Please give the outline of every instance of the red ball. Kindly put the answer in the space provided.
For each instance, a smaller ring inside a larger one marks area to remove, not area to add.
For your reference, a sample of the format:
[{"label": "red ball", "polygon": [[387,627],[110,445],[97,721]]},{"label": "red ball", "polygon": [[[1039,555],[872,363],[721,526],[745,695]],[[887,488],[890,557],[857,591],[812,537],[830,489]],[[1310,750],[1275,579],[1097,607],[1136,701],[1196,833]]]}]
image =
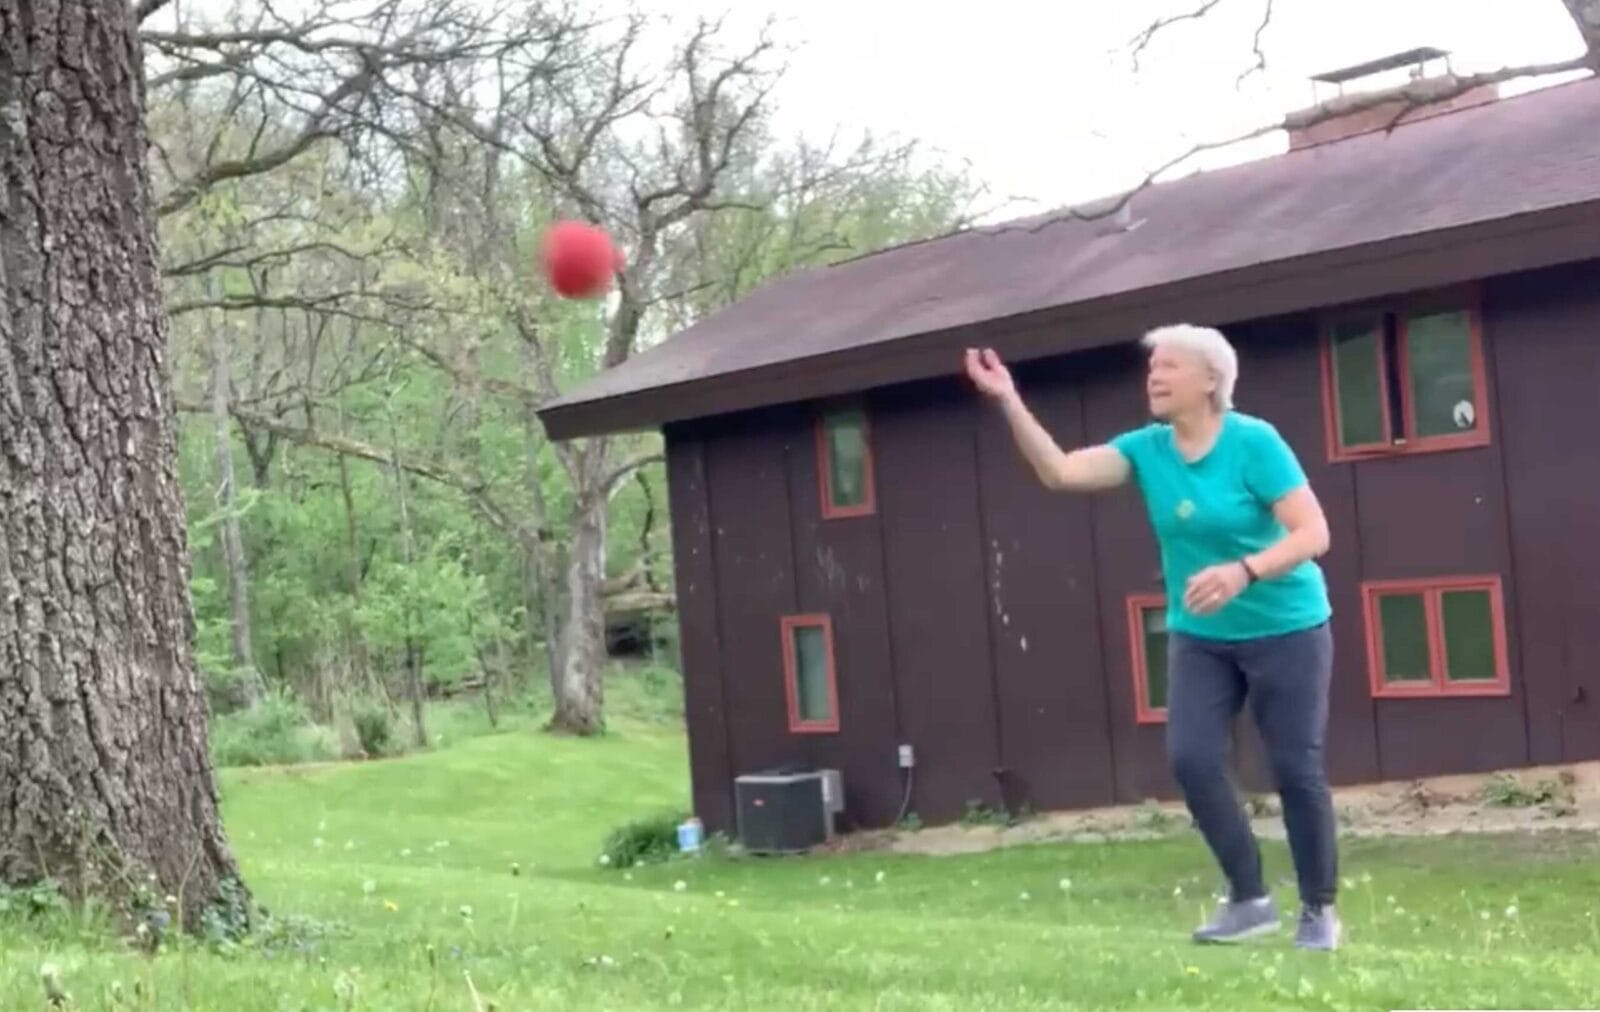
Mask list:
[{"label": "red ball", "polygon": [[624,260],[622,250],[613,243],[608,233],[600,227],[580,221],[561,221],[552,225],[545,234],[542,247],[543,268],[552,287],[559,295],[569,298],[592,298],[600,295],[609,289],[615,273],[621,270]]}]

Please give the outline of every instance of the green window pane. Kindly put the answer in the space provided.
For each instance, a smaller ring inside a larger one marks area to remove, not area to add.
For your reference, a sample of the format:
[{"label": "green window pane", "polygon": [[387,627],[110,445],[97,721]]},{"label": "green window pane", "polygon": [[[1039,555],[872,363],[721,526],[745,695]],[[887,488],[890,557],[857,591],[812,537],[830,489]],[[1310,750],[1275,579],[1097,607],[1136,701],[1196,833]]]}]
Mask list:
[{"label": "green window pane", "polygon": [[1421,593],[1408,594],[1384,594],[1378,598],[1384,681],[1390,683],[1406,683],[1427,682],[1431,680],[1430,662],[1425,600]]},{"label": "green window pane", "polygon": [[805,723],[825,723],[833,720],[832,705],[829,693],[827,638],[824,629],[819,626],[800,626],[793,629],[794,669],[796,673],[796,689],[799,717]]},{"label": "green window pane", "polygon": [[1384,392],[1380,355],[1382,330],[1372,322],[1337,326],[1332,336],[1334,381],[1337,400],[1340,445],[1346,447],[1388,443],[1383,414]]},{"label": "green window pane", "polygon": [[1494,681],[1497,676],[1495,650],[1495,627],[1490,592],[1486,589],[1444,591],[1441,595],[1446,659],[1446,679],[1453,682]]},{"label": "green window pane", "polygon": [[1484,423],[1477,415],[1476,384],[1472,366],[1472,341],[1469,313],[1461,311],[1410,318],[1406,332],[1406,355],[1416,437],[1440,436],[1472,432]]},{"label": "green window pane", "polygon": [[1168,690],[1168,666],[1166,612],[1164,607],[1151,607],[1143,610],[1142,615],[1146,685],[1146,698],[1151,709],[1161,710],[1167,706]]},{"label": "green window pane", "polygon": [[859,410],[831,414],[825,421],[828,472],[832,506],[842,508],[862,506],[868,499],[865,420]]}]

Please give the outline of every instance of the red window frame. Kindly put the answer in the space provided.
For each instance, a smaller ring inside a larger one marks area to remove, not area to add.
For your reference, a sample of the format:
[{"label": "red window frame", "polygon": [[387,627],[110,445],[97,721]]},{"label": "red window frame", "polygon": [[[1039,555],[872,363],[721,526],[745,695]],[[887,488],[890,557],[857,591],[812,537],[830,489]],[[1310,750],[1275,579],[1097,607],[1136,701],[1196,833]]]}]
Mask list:
[{"label": "red window frame", "polygon": [[1389,442],[1343,445],[1341,438],[1342,430],[1334,353],[1334,333],[1337,325],[1343,323],[1366,322],[1379,329],[1377,368],[1380,374],[1380,386],[1385,393],[1380,402],[1383,432],[1393,432],[1393,418],[1388,391],[1389,368],[1387,342],[1383,340],[1384,314],[1379,311],[1346,315],[1323,325],[1320,341],[1325,431],[1328,457],[1332,461],[1354,460],[1405,451]]},{"label": "red window frame", "polygon": [[[789,732],[799,734],[837,733],[840,727],[838,696],[833,634],[830,616],[823,614],[785,615],[780,621],[781,643],[783,654]],[[830,718],[824,721],[807,721],[802,718],[799,704],[796,631],[802,628],[820,628],[823,633],[825,654],[827,663],[827,686]]]},{"label": "red window frame", "polygon": [[[1146,654],[1143,616],[1146,611],[1167,608],[1165,594],[1140,593],[1129,595],[1126,600],[1127,623],[1129,634],[1131,666],[1136,723],[1141,725],[1164,724],[1167,719],[1167,707],[1152,707],[1149,696],[1149,681],[1148,658]],[[1170,695],[1171,671],[1168,675],[1168,690]]]},{"label": "red window frame", "polygon": [[[1384,457],[1482,447],[1492,443],[1488,377],[1483,344],[1483,318],[1480,295],[1476,288],[1467,291],[1407,301],[1393,306],[1360,308],[1325,320],[1319,334],[1325,437],[1329,461],[1346,462]],[[1470,365],[1474,387],[1474,412],[1479,424],[1469,432],[1417,437],[1414,399],[1409,371],[1409,321],[1413,317],[1463,311],[1468,316]],[[1381,402],[1384,433],[1393,433],[1393,414],[1390,403],[1390,375],[1398,376],[1402,442],[1347,445],[1342,444],[1337,383],[1333,352],[1335,324],[1371,319],[1380,329],[1377,366],[1384,396]],[[1397,368],[1391,371],[1387,342],[1381,338],[1387,316],[1395,317]]]},{"label": "red window frame", "polygon": [[[815,422],[816,459],[821,512],[823,519],[844,519],[873,515],[876,510],[875,487],[875,472],[872,447],[870,422],[865,406],[858,404],[842,404],[825,408],[818,413]],[[840,506],[834,504],[833,497],[827,424],[830,416],[852,412],[860,418],[863,445],[864,501],[860,504]]]},{"label": "red window frame", "polygon": [[[1370,689],[1373,698],[1503,697],[1511,694],[1502,579],[1497,574],[1438,578],[1368,581],[1361,585]],[[1495,677],[1493,681],[1452,681],[1447,678],[1448,660],[1442,612],[1442,596],[1446,591],[1487,591],[1490,600]],[[1379,599],[1385,595],[1423,595],[1429,655],[1430,680],[1426,682],[1388,682],[1384,668],[1382,630]]]}]

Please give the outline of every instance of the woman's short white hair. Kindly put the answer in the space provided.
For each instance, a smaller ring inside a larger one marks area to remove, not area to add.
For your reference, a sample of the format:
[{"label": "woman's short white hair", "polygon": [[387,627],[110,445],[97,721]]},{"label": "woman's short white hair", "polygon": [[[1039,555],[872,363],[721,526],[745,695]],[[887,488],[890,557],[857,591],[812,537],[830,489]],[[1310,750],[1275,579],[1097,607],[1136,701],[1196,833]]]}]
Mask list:
[{"label": "woman's short white hair", "polygon": [[1216,377],[1216,385],[1213,395],[1213,405],[1219,412],[1231,410],[1233,406],[1233,394],[1238,376],[1238,364],[1235,349],[1222,333],[1216,329],[1186,324],[1176,324],[1156,328],[1146,333],[1141,342],[1144,347],[1152,351],[1161,347],[1173,347],[1199,354]]}]

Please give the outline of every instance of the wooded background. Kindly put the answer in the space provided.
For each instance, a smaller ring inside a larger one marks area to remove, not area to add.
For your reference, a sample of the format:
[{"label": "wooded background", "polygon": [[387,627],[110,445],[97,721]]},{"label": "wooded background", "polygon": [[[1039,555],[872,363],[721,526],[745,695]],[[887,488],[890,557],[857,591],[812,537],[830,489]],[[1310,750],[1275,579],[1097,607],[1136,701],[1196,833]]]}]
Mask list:
[{"label": "wooded background", "polygon": [[[674,27],[643,15],[593,20],[574,5],[321,1],[309,13],[248,4],[214,24],[173,5],[143,27],[152,159],[179,408],[181,476],[188,503],[200,664],[218,712],[289,700],[319,722],[336,722],[371,703],[409,714],[416,742],[427,740],[421,699],[462,688],[502,696],[549,690],[554,729],[586,734],[602,729],[607,644],[675,664],[666,503],[657,440],[643,437],[550,444],[532,410],[566,385],[629,356],[777,274],[961,226],[983,195],[962,170],[924,157],[915,145],[862,136],[819,145],[773,132],[771,96],[785,52],[769,34],[741,38],[714,21]],[[534,262],[541,230],[563,216],[602,223],[628,253],[618,291],[604,302],[564,302],[551,295]]]}]

